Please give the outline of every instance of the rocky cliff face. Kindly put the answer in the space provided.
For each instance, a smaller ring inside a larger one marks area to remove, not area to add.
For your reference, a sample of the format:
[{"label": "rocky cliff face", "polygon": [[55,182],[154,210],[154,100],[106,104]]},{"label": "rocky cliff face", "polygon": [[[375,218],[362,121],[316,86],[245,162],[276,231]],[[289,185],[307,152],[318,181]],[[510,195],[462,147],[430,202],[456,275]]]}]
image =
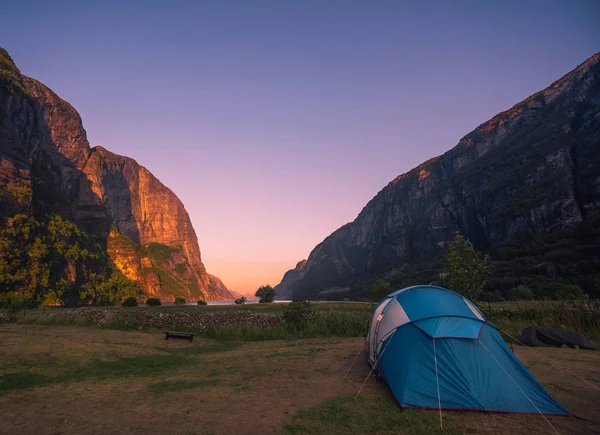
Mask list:
[{"label": "rocky cliff face", "polygon": [[279,284],[274,287],[275,293],[275,298],[278,300],[288,300],[292,298],[292,285],[300,275],[306,265],[307,261],[308,260],[304,259],[297,263],[294,269],[288,270],[284,275],[283,279]]},{"label": "rocky cliff face", "polygon": [[101,147],[90,148],[80,117],[74,108],[41,83],[21,74],[3,48],[0,52],[0,185],[2,189],[0,220],[18,212],[31,213],[55,212],[77,223],[108,252],[116,266],[130,279],[142,285],[149,294],[167,300],[180,296],[190,299],[219,299],[232,297],[218,278],[208,275],[202,262],[196,235],[187,212],[180,200],[145,168],[139,165],[132,159],[114,154]]},{"label": "rocky cliff face", "polygon": [[357,284],[366,283],[441,251],[457,230],[463,233],[481,250],[492,252],[506,242],[542,238],[558,230],[581,222],[596,214],[600,206],[600,52],[553,84],[486,122],[464,137],[453,149],[396,178],[373,198],[354,221],[337,230],[311,252],[304,270],[290,286],[294,297],[309,298],[327,297],[329,293],[344,292]]}]

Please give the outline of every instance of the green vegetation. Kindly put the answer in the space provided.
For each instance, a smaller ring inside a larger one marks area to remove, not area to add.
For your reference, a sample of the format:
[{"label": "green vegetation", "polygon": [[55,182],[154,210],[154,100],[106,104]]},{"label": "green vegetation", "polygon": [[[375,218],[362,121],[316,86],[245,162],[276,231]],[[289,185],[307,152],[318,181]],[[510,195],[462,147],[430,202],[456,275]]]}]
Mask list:
[{"label": "green vegetation", "polygon": [[4,294],[0,293],[0,308],[7,309],[10,313],[14,313],[20,311],[24,309],[33,309],[39,306],[40,302],[38,300],[11,292]]},{"label": "green vegetation", "polygon": [[0,82],[5,82],[11,92],[20,92],[29,98],[31,94],[24,86],[19,69],[17,68],[9,54],[5,49],[0,47]]},{"label": "green vegetation", "polygon": [[510,300],[533,300],[534,296],[533,292],[526,286],[521,284],[511,289],[508,294]]},{"label": "green vegetation", "polygon": [[5,220],[4,228],[0,230],[0,293],[7,294],[15,293],[50,305],[71,304],[86,302],[101,305],[108,305],[119,303],[127,297],[137,295],[139,289],[128,280],[114,267],[107,254],[78,227],[74,223],[54,214],[42,219],[23,214],[17,214]]},{"label": "green vegetation", "polygon": [[290,435],[305,434],[329,434],[333,435],[354,433],[377,434],[398,434],[400,429],[402,434],[410,435],[443,433],[458,434],[463,433],[445,421],[443,430],[440,429],[439,416],[436,412],[425,412],[413,409],[401,410],[396,401],[389,397],[371,396],[363,395],[356,399],[352,396],[341,396],[328,399],[309,409],[299,411],[292,417],[291,422],[285,425],[283,432]]},{"label": "green vegetation", "polygon": [[180,248],[173,248],[160,243],[153,242],[148,244],[146,248],[148,256],[153,259],[160,261],[165,261],[170,257],[171,253],[180,251]]},{"label": "green vegetation", "polygon": [[348,311],[336,310],[316,311],[310,316],[310,321],[300,322],[287,321],[277,326],[222,326],[209,329],[200,333],[204,337],[227,341],[259,341],[283,339],[287,340],[305,338],[328,337],[357,337],[364,336],[370,316],[370,312],[352,310]]},{"label": "green vegetation", "polygon": [[210,386],[215,386],[220,383],[220,379],[208,379],[206,380],[199,380],[195,381],[183,380],[165,381],[161,382],[153,383],[148,386],[148,390],[153,393],[157,393],[178,392],[190,389],[196,389],[205,387]]},{"label": "green vegetation", "polygon": [[493,301],[510,300],[523,297],[513,290],[520,286],[526,287],[532,292],[535,299],[546,299],[561,300],[585,298],[585,293],[591,298],[600,298],[600,215],[596,214],[576,226],[559,231],[545,237],[540,237],[524,243],[506,244],[492,254],[491,268],[493,272],[486,286],[486,299]]},{"label": "green vegetation", "polygon": [[138,305],[137,299],[134,297],[129,297],[123,301],[122,306],[125,307],[137,307]]},{"label": "green vegetation", "polygon": [[[531,298],[531,294],[522,287],[516,290],[521,285],[530,290],[535,300],[555,300],[596,299],[600,298],[600,212],[586,216],[585,221],[551,234],[530,239],[519,239],[512,242],[508,242],[497,249],[487,252],[488,258],[483,292],[479,296],[480,301],[497,302],[512,300],[523,300]],[[445,258],[447,251],[432,254],[417,260],[405,263],[388,275],[390,285],[393,290],[413,285],[426,284],[440,281],[443,274],[449,272]],[[350,292],[342,296],[356,300],[360,300],[366,296],[374,297],[370,293],[369,282],[357,282],[352,285]],[[481,266],[484,260],[480,256]]]},{"label": "green vegetation", "polygon": [[177,305],[184,305],[186,302],[185,298],[181,297],[176,297],[174,303]]},{"label": "green vegetation", "polygon": [[259,303],[269,303],[273,302],[275,296],[275,292],[273,288],[269,285],[264,285],[266,286],[262,286],[255,292],[255,296],[259,298]]},{"label": "green vegetation", "polygon": [[161,300],[157,298],[148,298],[146,301],[146,305],[149,306],[153,307],[160,306],[162,305]]},{"label": "green vegetation", "polygon": [[234,301],[234,304],[239,305],[244,305],[246,302],[246,298],[247,297],[243,296]]},{"label": "green vegetation", "polygon": [[445,269],[448,274],[444,281],[444,285],[448,288],[455,291],[471,301],[476,301],[482,293],[488,273],[488,257],[480,254],[473,246],[470,242],[463,237],[460,233],[456,233],[454,241],[450,245],[449,249],[445,257]]},{"label": "green vegetation", "polygon": [[302,325],[306,323],[314,314],[309,301],[294,300],[294,301],[286,306],[283,313],[283,320],[287,323],[298,325]]},{"label": "green vegetation", "polygon": [[373,302],[377,302],[389,294],[393,291],[389,283],[380,279],[378,279],[367,288],[368,294],[370,298]]},{"label": "green vegetation", "polygon": [[154,378],[161,375],[186,366],[189,362],[189,357],[209,353],[228,351],[238,346],[233,343],[218,343],[210,346],[194,346],[181,348],[163,349],[167,354],[136,356],[138,357],[127,357],[109,361],[101,360],[93,360],[88,364],[84,364],[72,366],[65,371],[60,371],[61,367],[57,366],[55,375],[43,375],[28,371],[0,375],[0,392],[37,387],[41,386],[74,382],[82,382],[94,379],[124,379],[140,377]]},{"label": "green vegetation", "polygon": [[198,300],[197,303],[197,305],[205,306],[208,305],[206,301],[202,300]]},{"label": "green vegetation", "polygon": [[484,315],[488,321],[509,334],[518,337],[526,327],[532,324],[574,330],[583,334],[593,341],[600,341],[600,307],[589,304],[582,305],[576,302],[572,304],[562,303],[549,303],[537,301],[529,303],[520,303],[515,306],[507,307],[511,310],[486,309],[481,307]]}]

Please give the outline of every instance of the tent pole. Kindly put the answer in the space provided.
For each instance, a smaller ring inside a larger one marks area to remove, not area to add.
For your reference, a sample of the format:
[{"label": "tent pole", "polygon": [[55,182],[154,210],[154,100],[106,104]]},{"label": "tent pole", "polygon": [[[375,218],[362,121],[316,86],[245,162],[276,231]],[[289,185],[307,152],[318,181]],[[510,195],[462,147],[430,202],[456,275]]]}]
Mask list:
[{"label": "tent pole", "polygon": [[600,391],[599,387],[584,379],[560,364],[554,362],[549,358],[544,355],[532,347],[526,344],[502,330],[499,330],[503,333],[510,338],[515,340],[524,347],[530,349],[540,356],[544,358],[554,365],[564,370],[580,380],[594,388],[599,391]]},{"label": "tent pole", "polygon": [[377,358],[369,373],[365,379],[355,398],[356,400],[364,387],[368,379],[376,366],[377,366],[378,362],[383,355],[389,344],[397,329],[395,329],[393,333],[391,335],[386,345],[383,349],[381,353]]},{"label": "tent pole", "polygon": [[441,401],[440,395],[439,380],[438,371],[437,358],[436,351],[435,338],[433,338],[433,345],[434,359],[436,375],[436,383],[437,387],[438,403],[439,412],[440,424],[440,428],[443,429],[443,422],[442,418]]},{"label": "tent pole", "polygon": [[502,369],[508,377],[515,385],[533,406],[537,411],[544,419],[556,433],[560,435],[558,431],[550,422],[546,417],[530,398],[527,395],[510,375],[506,370],[489,350],[483,343],[480,339],[479,342],[486,350],[494,360]]}]

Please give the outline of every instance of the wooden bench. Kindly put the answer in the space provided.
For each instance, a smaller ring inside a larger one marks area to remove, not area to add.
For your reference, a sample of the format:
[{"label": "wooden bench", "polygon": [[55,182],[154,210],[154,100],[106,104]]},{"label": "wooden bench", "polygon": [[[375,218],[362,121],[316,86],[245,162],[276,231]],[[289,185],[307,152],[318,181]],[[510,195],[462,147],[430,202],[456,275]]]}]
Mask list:
[{"label": "wooden bench", "polygon": [[196,334],[197,333],[184,332],[168,331],[164,331],[165,335],[165,339],[167,340],[170,338],[176,338],[187,339],[191,341],[193,341],[193,339]]}]

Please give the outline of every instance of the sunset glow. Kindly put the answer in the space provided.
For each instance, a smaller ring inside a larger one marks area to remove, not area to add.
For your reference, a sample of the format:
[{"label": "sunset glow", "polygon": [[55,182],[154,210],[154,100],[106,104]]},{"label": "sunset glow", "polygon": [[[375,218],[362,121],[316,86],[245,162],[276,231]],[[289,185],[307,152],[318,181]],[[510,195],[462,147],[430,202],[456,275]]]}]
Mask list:
[{"label": "sunset glow", "polygon": [[[91,146],[100,145],[115,153],[133,157],[179,196],[191,216],[207,271],[221,278],[228,288],[247,294],[264,284],[276,285],[285,273],[337,228],[356,218],[366,203],[394,178],[434,156],[444,153],[482,122],[546,86],[600,49],[599,7],[597,2],[517,1],[499,5],[485,2],[435,2],[422,2],[408,9],[405,2],[332,1],[328,2],[189,2],[184,9],[178,2],[167,12],[155,2],[14,2],[10,7],[3,6],[0,43],[8,50],[23,73],[42,81],[75,107],[81,115]],[[425,181],[430,174],[423,169],[418,180]]]}]

